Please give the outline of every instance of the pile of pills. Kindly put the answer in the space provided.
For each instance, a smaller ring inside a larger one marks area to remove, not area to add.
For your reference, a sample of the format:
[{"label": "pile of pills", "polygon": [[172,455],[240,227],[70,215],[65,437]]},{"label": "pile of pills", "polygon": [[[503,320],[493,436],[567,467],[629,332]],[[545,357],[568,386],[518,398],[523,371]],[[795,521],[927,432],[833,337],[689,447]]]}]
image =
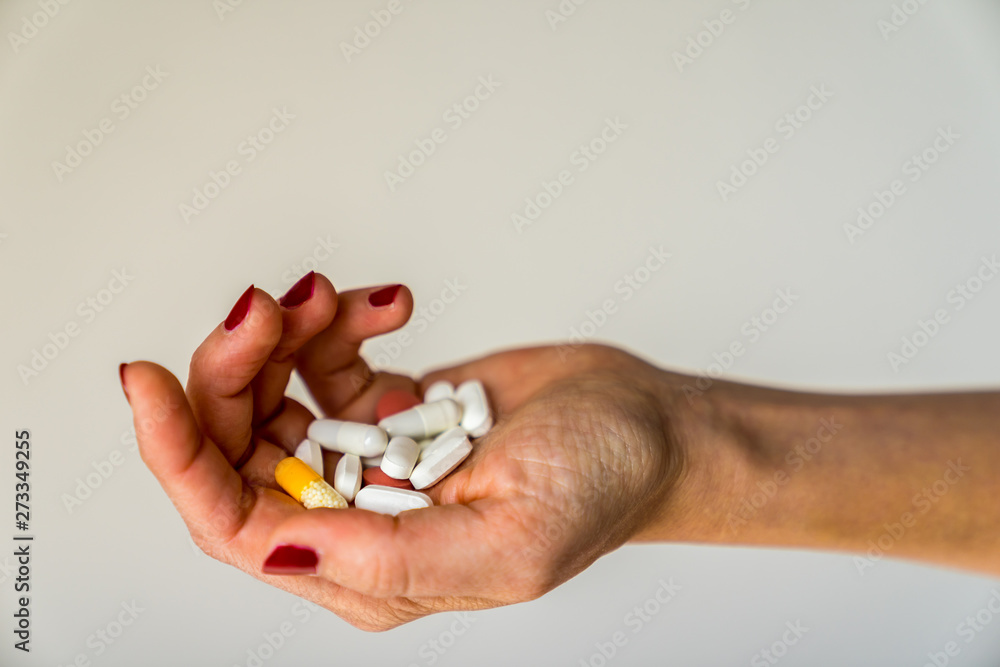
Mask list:
[{"label": "pile of pills", "polygon": [[[281,461],[275,469],[276,482],[306,508],[346,508],[352,501],[355,507],[395,516],[403,511],[433,506],[431,498],[420,491],[438,483],[462,463],[472,451],[471,439],[484,436],[493,426],[493,416],[484,387],[479,380],[469,380],[456,387],[444,380],[432,384],[425,393],[423,404],[402,392],[390,392],[379,403],[378,425],[323,419],[313,421],[308,427],[307,437],[297,448],[294,456]],[[324,480],[323,449],[342,453],[333,476],[333,486]]]}]

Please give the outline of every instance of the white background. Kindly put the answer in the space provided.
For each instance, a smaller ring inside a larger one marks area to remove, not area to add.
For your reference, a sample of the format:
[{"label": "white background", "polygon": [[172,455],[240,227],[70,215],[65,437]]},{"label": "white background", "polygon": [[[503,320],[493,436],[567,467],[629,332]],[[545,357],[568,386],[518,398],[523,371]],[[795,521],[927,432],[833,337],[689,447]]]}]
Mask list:
[{"label": "white background", "polygon": [[[325,612],[301,623],[295,600],[201,554],[128,440],[130,416],[115,370],[120,361],[154,359],[184,378],[190,354],[251,281],[279,296],[326,241],[337,245],[316,267],[342,288],[405,281],[419,306],[431,304],[450,279],[468,285],[463,294],[396,355],[387,338],[367,350],[413,372],[500,348],[566,338],[608,297],[619,307],[596,334],[670,368],[700,373],[774,300],[775,289],[791,289],[800,299],[728,371],[729,378],[833,391],[992,387],[1000,372],[996,350],[1000,284],[989,284],[958,312],[947,294],[1000,248],[1000,125],[1000,8],[990,0],[930,1],[887,37],[877,27],[894,12],[888,0],[832,2],[588,2],[553,29],[546,14],[558,1],[485,3],[410,0],[350,63],[341,50],[386,2],[245,2],[220,16],[210,0],[166,3],[74,0],[32,32],[36,1],[2,0],[0,18],[0,269],[4,317],[0,393],[2,499],[13,499],[13,432],[32,430],[33,637],[30,657],[13,650],[11,548],[0,548],[0,665],[65,665],[82,655],[94,665],[242,665],[286,619],[295,631],[265,665],[526,665],[601,665],[595,645],[623,629],[628,639],[608,665],[747,665],[797,620],[810,630],[781,660],[782,665],[920,665],[955,638],[962,650],[952,665],[992,665],[1000,649],[1000,620],[966,642],[955,634],[959,623],[985,606],[997,581],[883,560],[861,574],[850,556],[664,545],[623,548],[537,602],[476,614],[460,638],[449,634],[456,615],[437,615],[384,634],[364,634]],[[439,126],[449,138],[393,193],[383,174]],[[537,220],[519,233],[510,218],[564,168],[575,180]],[[725,203],[716,184],[770,136],[781,148]],[[843,228],[897,177],[907,188],[885,215],[851,244]],[[951,319],[909,363],[894,369],[886,357],[940,307]],[[948,126],[961,137],[916,183],[902,175],[903,164]],[[243,168],[201,214],[185,222],[179,210],[232,158]],[[629,126],[584,173],[570,163],[575,150],[598,135],[607,117]],[[643,263],[652,244],[673,256],[628,302],[613,286]],[[726,8],[736,19],[691,63],[680,69],[672,57]],[[637,634],[623,619],[671,578],[683,589]],[[114,131],[60,181],[53,166],[107,117]],[[251,163],[237,149],[266,125],[276,106],[296,117]],[[790,139],[774,123],[804,103],[815,85],[834,93]],[[476,90],[481,75],[502,84],[455,130],[442,114]],[[149,65],[168,74],[124,120],[113,111],[113,102],[140,84]],[[117,449],[125,461],[71,512],[64,500]],[[109,647],[87,640],[133,601],[144,611]],[[18,374],[70,322],[81,330],[36,376]],[[77,309],[122,269],[135,278],[99,314]],[[10,540],[13,503],[3,500],[2,540]],[[444,655],[429,653],[428,640],[452,641]],[[9,33],[33,35],[12,45]]]}]

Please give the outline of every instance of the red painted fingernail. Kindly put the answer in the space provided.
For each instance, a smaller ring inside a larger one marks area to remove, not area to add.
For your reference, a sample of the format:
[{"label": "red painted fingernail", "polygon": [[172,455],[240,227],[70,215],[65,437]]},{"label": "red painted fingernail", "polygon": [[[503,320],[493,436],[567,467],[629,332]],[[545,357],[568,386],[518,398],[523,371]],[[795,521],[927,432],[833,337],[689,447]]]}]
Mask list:
[{"label": "red painted fingernail", "polygon": [[241,296],[225,320],[225,329],[230,332],[237,327],[244,319],[249,312],[254,291],[254,287],[252,284]]},{"label": "red painted fingernail", "polygon": [[128,394],[126,385],[125,374],[125,369],[128,364],[126,363],[120,363],[119,370],[120,380],[123,392],[127,400],[130,400]]},{"label": "red painted fingernail", "polygon": [[313,295],[315,287],[315,272],[311,271],[293,285],[288,291],[279,301],[279,305],[287,309],[291,309],[300,306]]},{"label": "red painted fingernail", "polygon": [[369,295],[368,299],[371,306],[376,308],[388,306],[392,304],[399,290],[403,286],[398,284],[383,288]]},{"label": "red painted fingernail", "polygon": [[317,569],[318,557],[315,551],[311,548],[293,545],[279,545],[270,553],[261,570],[267,574],[295,575],[310,574],[315,574]]}]

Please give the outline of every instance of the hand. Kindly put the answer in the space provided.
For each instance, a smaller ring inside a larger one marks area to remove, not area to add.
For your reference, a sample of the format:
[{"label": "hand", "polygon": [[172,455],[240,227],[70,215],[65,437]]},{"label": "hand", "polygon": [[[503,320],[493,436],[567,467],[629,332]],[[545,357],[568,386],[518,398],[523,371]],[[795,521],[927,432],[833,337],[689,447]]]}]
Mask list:
[{"label": "hand", "polygon": [[[122,378],[134,413],[141,454],[183,517],[196,544],[213,557],[325,607],[362,629],[383,630],[437,611],[486,608],[536,598],[640,532],[656,517],[682,471],[683,455],[666,412],[672,396],[657,369],[620,351],[597,346],[528,349],[502,353],[426,376],[419,388],[439,379],[482,379],[500,417],[491,434],[477,441],[472,455],[457,471],[428,491],[437,506],[390,517],[359,510],[306,510],[275,486],[273,467],[301,441],[313,416],[304,406],[282,395],[293,367],[297,367],[319,405],[330,417],[373,422],[377,399],[391,387],[420,392],[411,378],[370,371],[357,352],[364,339],[402,327],[412,310],[412,296],[401,287],[387,306],[373,307],[368,298],[375,288],[337,294],[327,279],[316,274],[311,295],[295,307],[282,306],[260,290],[253,291],[242,321],[239,303],[230,319],[213,331],[192,358],[186,395],[169,371],[146,361],[125,366]],[[317,576],[275,576],[262,573],[261,566],[275,547],[292,544],[313,549],[318,555]],[[332,471],[338,455],[327,453],[326,469]]]}]

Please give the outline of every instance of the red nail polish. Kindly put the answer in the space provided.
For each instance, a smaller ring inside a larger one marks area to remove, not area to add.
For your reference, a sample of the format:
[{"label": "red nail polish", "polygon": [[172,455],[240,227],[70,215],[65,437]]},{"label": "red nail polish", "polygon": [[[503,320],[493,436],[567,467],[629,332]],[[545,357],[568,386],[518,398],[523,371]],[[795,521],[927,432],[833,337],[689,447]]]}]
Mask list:
[{"label": "red nail polish", "polygon": [[293,286],[279,301],[279,306],[289,309],[297,307],[301,305],[313,295],[315,287],[315,271],[310,271]]},{"label": "red nail polish", "polygon": [[368,299],[371,306],[376,308],[388,306],[392,304],[399,290],[403,286],[398,284],[383,288],[369,295]]},{"label": "red nail polish", "polygon": [[127,400],[130,400],[128,395],[125,378],[125,369],[128,364],[126,363],[120,363],[119,370],[120,380],[123,392]]},{"label": "red nail polish", "polygon": [[230,332],[237,327],[244,319],[249,312],[254,291],[254,287],[252,284],[241,296],[225,320],[225,329]]},{"label": "red nail polish", "polygon": [[270,574],[292,575],[315,574],[317,569],[318,556],[312,548],[293,545],[279,545],[272,552],[266,560],[262,568],[263,573]]}]

